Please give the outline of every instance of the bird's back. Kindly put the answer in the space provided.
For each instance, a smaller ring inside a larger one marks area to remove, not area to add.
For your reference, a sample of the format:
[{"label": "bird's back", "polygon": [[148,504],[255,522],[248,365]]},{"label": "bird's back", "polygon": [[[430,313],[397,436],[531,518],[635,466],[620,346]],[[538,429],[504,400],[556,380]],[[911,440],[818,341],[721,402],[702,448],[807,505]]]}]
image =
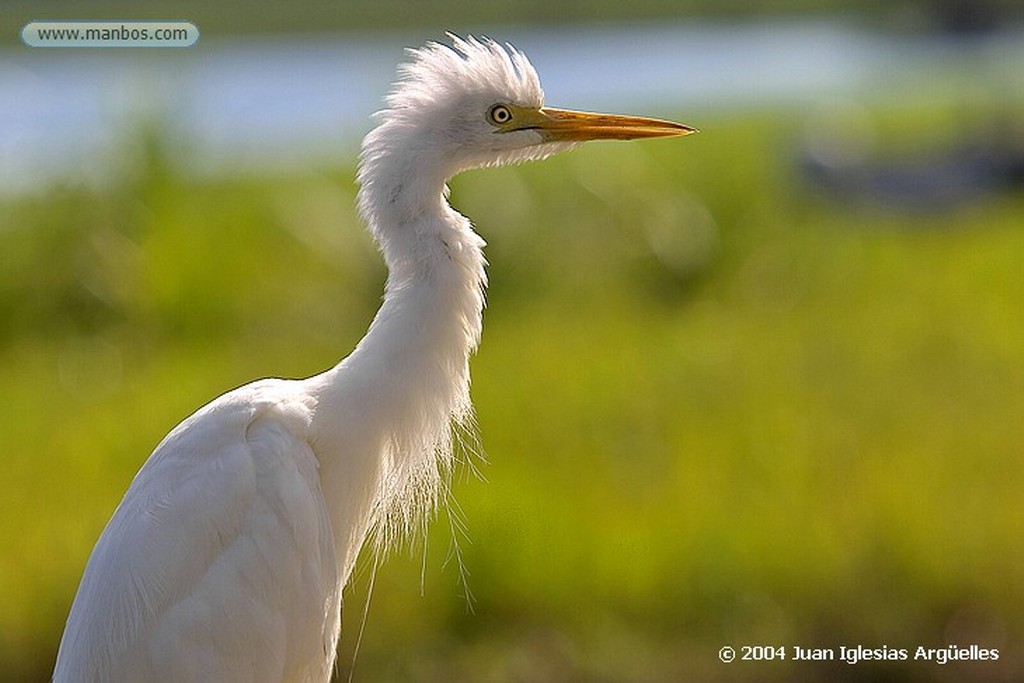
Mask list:
[{"label": "bird's back", "polygon": [[340,626],[340,584],[331,526],[321,491],[316,458],[306,439],[314,407],[295,381],[263,380],[225,394],[184,421],[165,438],[139,472],[92,552],[70,615],[58,657],[54,681],[274,681],[328,681]]}]

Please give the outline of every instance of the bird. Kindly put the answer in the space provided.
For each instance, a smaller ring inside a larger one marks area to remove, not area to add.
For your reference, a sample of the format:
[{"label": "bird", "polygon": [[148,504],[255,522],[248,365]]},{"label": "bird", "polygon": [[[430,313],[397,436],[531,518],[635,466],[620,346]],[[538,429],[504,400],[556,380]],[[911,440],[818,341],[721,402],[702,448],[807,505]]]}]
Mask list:
[{"label": "bird", "polygon": [[472,428],[469,359],[480,340],[486,283],[484,240],[448,202],[448,179],[469,169],[541,159],[589,140],[673,137],[693,133],[691,126],[653,118],[589,113],[546,107],[538,74],[523,52],[488,38],[449,36],[409,51],[359,154],[357,206],[388,268],[383,300],[366,333],[351,352],[327,371],[304,379],[262,379],[227,392],[183,420],[155,448],[132,481],[90,554],[68,617],[55,664],[54,682],[319,682],[331,679],[340,631],[343,592],[364,544],[379,553],[421,528],[443,500],[453,461],[453,443],[460,427]]}]

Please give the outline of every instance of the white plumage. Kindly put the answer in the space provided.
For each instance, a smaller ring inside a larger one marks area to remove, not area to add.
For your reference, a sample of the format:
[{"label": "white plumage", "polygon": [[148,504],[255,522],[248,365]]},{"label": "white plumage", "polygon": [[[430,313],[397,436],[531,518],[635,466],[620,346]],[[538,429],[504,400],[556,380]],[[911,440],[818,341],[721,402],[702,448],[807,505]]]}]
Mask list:
[{"label": "white plumage", "polygon": [[545,109],[538,76],[523,54],[493,42],[452,37],[453,47],[435,44],[411,52],[376,127],[364,140],[359,172],[359,208],[390,269],[383,305],[355,350],[331,370],[304,380],[263,379],[220,396],[181,423],[161,442],[138,473],[93,550],[69,616],[57,660],[55,682],[312,682],[330,679],[340,630],[341,594],[364,542],[373,535],[379,551],[426,522],[442,495],[452,459],[453,424],[471,421],[468,358],[479,342],[485,283],[483,241],[447,202],[446,179],[468,168],[540,158],[586,139],[679,136],[693,129],[666,121]]}]

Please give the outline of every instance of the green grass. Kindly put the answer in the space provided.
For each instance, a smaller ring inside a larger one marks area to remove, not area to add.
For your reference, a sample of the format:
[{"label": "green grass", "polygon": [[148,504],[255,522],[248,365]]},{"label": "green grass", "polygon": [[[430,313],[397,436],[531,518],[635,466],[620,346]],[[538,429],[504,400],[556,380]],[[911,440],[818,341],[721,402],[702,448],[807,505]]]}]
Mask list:
[{"label": "green grass", "polygon": [[[472,364],[487,482],[460,476],[454,485],[469,529],[461,547],[476,611],[467,615],[444,514],[424,548],[399,553],[381,568],[357,665],[357,679],[474,681],[839,680],[885,675],[890,680],[1012,680],[1024,674],[1024,504],[1024,357],[1022,197],[1004,196],[938,214],[912,216],[831,202],[799,185],[787,155],[791,115],[701,120],[702,135],[681,141],[596,145],[535,165],[470,173],[453,182],[453,200],[489,240],[491,288],[483,344]],[[137,179],[100,194],[68,189],[5,203],[0,234],[0,430],[5,450],[0,472],[0,671],[4,680],[45,680],[83,564],[99,532],[145,455],[174,423],[218,393],[260,376],[306,376],[331,364],[357,341],[378,303],[384,272],[352,209],[352,173],[195,184],[177,177],[151,158]],[[877,666],[718,663],[722,644],[941,646],[948,641],[1001,648],[999,663],[968,666],[909,663]],[[348,595],[341,669],[349,667],[368,582],[365,568]],[[902,134],[909,116],[892,111],[882,123]]]}]

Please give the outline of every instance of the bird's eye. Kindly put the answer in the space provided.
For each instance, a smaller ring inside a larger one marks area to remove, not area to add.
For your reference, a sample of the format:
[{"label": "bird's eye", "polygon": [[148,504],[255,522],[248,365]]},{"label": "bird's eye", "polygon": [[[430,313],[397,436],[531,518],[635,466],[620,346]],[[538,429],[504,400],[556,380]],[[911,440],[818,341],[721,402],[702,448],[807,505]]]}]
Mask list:
[{"label": "bird's eye", "polygon": [[503,125],[509,123],[513,117],[511,110],[505,105],[498,104],[491,108],[488,113],[488,117],[491,122],[496,125]]}]

